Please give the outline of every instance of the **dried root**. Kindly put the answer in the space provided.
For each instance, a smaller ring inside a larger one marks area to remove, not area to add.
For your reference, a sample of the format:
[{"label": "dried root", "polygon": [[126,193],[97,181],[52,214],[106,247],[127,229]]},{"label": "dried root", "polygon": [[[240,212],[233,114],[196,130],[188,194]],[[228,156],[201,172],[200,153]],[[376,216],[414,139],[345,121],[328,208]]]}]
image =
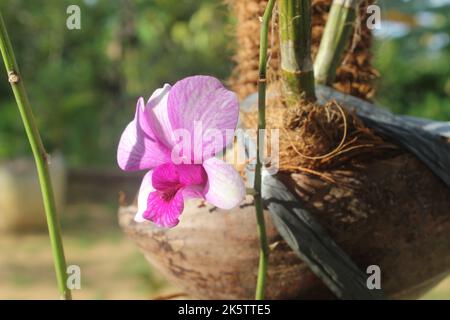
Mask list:
[{"label": "dried root", "polygon": [[[302,171],[318,175],[327,180],[331,179],[324,172],[344,164],[355,166],[368,160],[397,153],[398,148],[376,135],[360,121],[355,114],[347,112],[344,107],[335,101],[330,101],[324,106],[304,101],[295,106],[287,107],[278,94],[278,98],[269,99],[266,113],[267,129],[280,129],[279,142],[279,171],[297,172]],[[257,112],[242,114],[243,123],[250,128],[257,128]],[[271,86],[272,92],[279,89],[279,85],[275,84]]]}]

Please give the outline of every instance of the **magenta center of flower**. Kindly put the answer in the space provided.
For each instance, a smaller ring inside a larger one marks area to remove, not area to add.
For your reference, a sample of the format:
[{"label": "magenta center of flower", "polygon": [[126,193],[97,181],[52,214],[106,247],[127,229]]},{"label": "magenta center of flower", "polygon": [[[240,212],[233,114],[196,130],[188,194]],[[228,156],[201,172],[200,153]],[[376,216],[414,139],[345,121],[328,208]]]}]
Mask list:
[{"label": "magenta center of flower", "polygon": [[169,227],[176,225],[178,222],[178,218],[184,207],[184,201],[185,197],[197,197],[201,195],[207,181],[207,175],[202,165],[176,165],[172,163],[166,163],[155,168],[152,175],[152,186],[155,190],[148,195],[147,202],[147,210],[142,214],[145,219],[153,221],[159,225]]},{"label": "magenta center of flower", "polygon": [[184,164],[176,165],[172,163],[166,163],[155,168],[152,177],[152,184],[161,200],[168,201],[172,200],[180,190],[188,188],[191,186],[205,185],[207,180],[207,175],[202,165],[198,165]]},{"label": "magenta center of flower", "polygon": [[168,190],[162,191],[156,191],[160,194],[160,198],[165,201],[169,202],[174,198],[176,194],[183,186],[184,185],[178,184],[173,188]]}]

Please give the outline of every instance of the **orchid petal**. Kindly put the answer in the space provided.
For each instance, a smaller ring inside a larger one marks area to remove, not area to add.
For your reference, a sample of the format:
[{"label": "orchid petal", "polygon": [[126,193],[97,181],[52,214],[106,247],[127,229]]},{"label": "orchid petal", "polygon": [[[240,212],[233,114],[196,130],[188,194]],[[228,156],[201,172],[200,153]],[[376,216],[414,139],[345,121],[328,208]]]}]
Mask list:
[{"label": "orchid petal", "polygon": [[141,97],[137,103],[135,118],[132,122],[130,122],[124,131],[120,139],[117,154],[117,160],[119,167],[123,170],[130,171],[148,169],[155,167],[170,160],[170,150],[160,142],[154,133],[152,128],[146,120],[144,101]]},{"label": "orchid petal", "polygon": [[153,170],[150,170],[150,171],[146,173],[142,180],[138,195],[137,203],[138,205],[138,210],[135,216],[134,220],[137,222],[143,222],[147,220],[143,218],[143,214],[147,211],[147,203],[150,193],[154,192],[155,190],[152,185],[152,180]]},{"label": "orchid petal", "polygon": [[152,183],[154,172],[155,171],[151,170],[144,176],[138,195],[138,211],[135,216],[135,222],[141,222],[149,220],[161,227],[170,228],[178,224],[179,220],[178,219],[184,208],[183,190],[179,189],[178,191],[174,190],[173,194],[168,199],[163,192],[154,189]]},{"label": "orchid petal", "polygon": [[167,163],[156,167],[153,171],[152,180],[152,184],[155,189],[161,191],[166,191],[181,187],[180,186],[179,174],[176,165],[171,163]]},{"label": "orchid petal", "polygon": [[176,165],[172,163],[167,163],[157,167],[153,170],[152,183],[153,187],[157,190],[162,191],[170,190],[176,188],[193,185],[200,185],[205,186],[207,180],[207,176],[205,171],[202,165]]},{"label": "orchid petal", "polygon": [[216,158],[211,158],[202,163],[208,177],[208,182],[204,196],[206,201],[222,209],[230,209],[236,206],[244,199],[246,191],[242,178],[233,166],[222,161]]},{"label": "orchid petal", "polygon": [[[190,145],[192,149],[201,147],[200,152],[192,150],[185,150],[186,153],[189,152],[194,163],[200,163],[204,160],[221,151],[232,141],[233,136],[226,133],[227,130],[234,131],[237,124],[239,109],[238,100],[236,94],[226,89],[219,80],[213,77],[205,76],[192,76],[177,82],[170,90],[168,98],[168,114],[173,130],[180,129],[185,129],[190,133],[192,141]],[[200,141],[195,140],[199,130],[201,131]],[[217,131],[219,135],[219,139],[215,139]]]},{"label": "orchid petal", "polygon": [[182,189],[183,195],[183,197],[185,200],[190,199],[195,199],[193,198],[200,199],[204,199],[204,197],[205,185],[190,185],[188,186],[187,186]]},{"label": "orchid petal", "polygon": [[167,147],[170,149],[174,144],[173,130],[171,124],[169,120],[167,104],[168,100],[169,92],[171,90],[171,86],[169,84],[165,84],[163,88],[160,88],[155,91],[149,99],[146,105],[145,111],[149,124],[152,128],[152,130],[157,138]]},{"label": "orchid petal", "polygon": [[179,223],[179,218],[184,208],[184,200],[182,190],[177,190],[174,194],[170,199],[166,199],[164,195],[159,191],[155,191],[151,193],[148,198],[147,205],[147,211],[143,215],[144,218],[153,222],[157,225],[161,227],[167,228],[171,228],[175,226]]},{"label": "orchid petal", "polygon": [[196,198],[203,198],[204,191],[207,183],[207,175],[202,165],[178,165],[178,169],[180,177],[180,182],[184,185],[183,192],[183,196],[185,199]]},{"label": "orchid petal", "polygon": [[205,185],[207,180],[207,176],[205,171],[202,165],[197,165],[193,164],[189,165],[183,164],[177,165],[177,167],[179,174],[180,183],[184,185],[184,186],[195,185]]}]

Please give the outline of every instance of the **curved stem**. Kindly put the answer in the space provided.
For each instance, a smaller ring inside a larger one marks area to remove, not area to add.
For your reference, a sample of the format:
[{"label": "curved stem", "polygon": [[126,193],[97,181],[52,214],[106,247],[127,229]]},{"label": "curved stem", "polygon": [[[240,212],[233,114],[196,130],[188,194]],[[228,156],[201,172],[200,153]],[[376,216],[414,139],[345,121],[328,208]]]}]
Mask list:
[{"label": "curved stem", "polygon": [[266,84],[267,52],[268,34],[269,24],[273,9],[275,0],[269,0],[262,21],[260,36],[259,69],[258,92],[258,123],[257,146],[257,160],[255,169],[254,190],[254,197],[257,221],[257,228],[260,241],[259,265],[255,296],[256,301],[264,299],[266,281],[267,267],[269,256],[269,251],[265,227],[264,212],[261,193],[261,182],[262,178],[261,173],[262,165],[261,158],[264,154],[264,130],[266,126],[265,119],[265,106]]},{"label": "curved stem", "polygon": [[62,299],[71,299],[71,292],[66,286],[66,280],[67,276],[66,269],[66,264],[61,236],[60,225],[56,211],[55,203],[48,165],[48,156],[44,148],[33,114],[20,74],[15,58],[11,43],[9,39],[3,19],[0,12],[0,49],[8,76],[26,132],[36,164],[43,200],[54,262],[58,287]]}]

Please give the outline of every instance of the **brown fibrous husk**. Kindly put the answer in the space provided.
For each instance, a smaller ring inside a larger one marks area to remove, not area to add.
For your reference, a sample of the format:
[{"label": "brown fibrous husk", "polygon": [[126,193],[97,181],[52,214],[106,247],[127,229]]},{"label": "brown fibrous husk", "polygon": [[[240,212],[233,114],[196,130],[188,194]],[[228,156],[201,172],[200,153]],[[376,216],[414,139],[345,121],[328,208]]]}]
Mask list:
[{"label": "brown fibrous husk", "polygon": [[[305,171],[310,173],[323,175],[327,179],[327,175],[322,173],[344,164],[348,166],[356,166],[368,160],[373,160],[379,157],[391,156],[399,153],[399,148],[374,133],[371,129],[367,128],[355,114],[347,111],[344,106],[335,101],[329,101],[323,106],[316,103],[303,100],[296,105],[287,107],[281,96],[275,94],[273,98],[268,98],[266,112],[266,128],[269,135],[272,129],[279,129],[279,160],[278,167],[280,171],[289,172]],[[256,111],[241,114],[244,125],[249,128],[257,128],[258,115]],[[270,86],[270,92],[280,92],[280,86],[278,82]],[[269,145],[268,155],[272,152]]]},{"label": "brown fibrous husk", "polygon": [[[257,90],[260,23],[260,18],[263,14],[268,0],[252,0],[246,1],[226,0],[231,6],[236,17],[236,35],[237,49],[234,59],[237,64],[229,81],[232,88],[242,99]],[[337,70],[334,86],[337,90],[368,100],[375,94],[374,81],[380,74],[372,67],[370,49],[372,42],[371,32],[366,25],[367,14],[366,9],[373,0],[365,0],[361,2],[352,37],[345,52],[341,65]],[[313,59],[317,53],[331,5],[332,0],[312,0],[312,53]],[[269,81],[276,81],[279,77],[279,51],[277,17],[276,11],[272,18],[269,36],[268,54],[269,58],[267,77]]]},{"label": "brown fibrous husk", "polygon": [[[287,108],[279,93],[276,98],[269,100],[266,113],[267,129],[279,129],[279,161],[278,166],[281,171],[295,172],[301,170],[316,173],[323,172],[344,163],[348,165],[357,165],[365,159],[398,152],[397,148],[376,135],[359,120],[355,114],[348,113],[345,108],[333,100],[323,106],[303,101],[297,105]],[[242,99],[257,90],[260,19],[267,5],[267,0],[252,0],[248,1],[226,0],[231,7],[237,19],[236,31],[237,50],[234,58],[236,65],[230,81],[230,86]],[[336,73],[335,89],[365,99],[370,99],[375,91],[373,81],[379,74],[371,65],[371,55],[370,50],[372,39],[371,33],[364,22],[367,17],[366,8],[373,0],[364,0],[360,4],[351,40],[346,48],[342,62]],[[268,52],[268,65],[266,79],[273,92],[280,92],[279,61],[279,45],[276,6],[270,25]],[[312,0],[312,57],[316,56],[331,5],[332,0]],[[257,113],[242,114],[244,125],[254,129],[257,125]]]},{"label": "brown fibrous husk", "polygon": [[[280,128],[279,140],[280,162],[277,176],[296,197],[301,207],[308,211],[327,231],[339,246],[344,249],[361,270],[365,270],[369,265],[376,264],[383,270],[383,290],[387,296],[395,298],[417,298],[435,285],[448,274],[450,263],[450,244],[448,237],[450,228],[448,187],[421,162],[416,157],[374,133],[362,123],[356,115],[346,111],[345,107],[333,100],[323,105],[304,101],[289,107],[281,100],[280,85],[269,87],[269,98],[267,102],[267,129]],[[256,129],[258,114],[254,111],[241,114],[244,125]],[[309,297],[309,293],[297,296]]]}]

